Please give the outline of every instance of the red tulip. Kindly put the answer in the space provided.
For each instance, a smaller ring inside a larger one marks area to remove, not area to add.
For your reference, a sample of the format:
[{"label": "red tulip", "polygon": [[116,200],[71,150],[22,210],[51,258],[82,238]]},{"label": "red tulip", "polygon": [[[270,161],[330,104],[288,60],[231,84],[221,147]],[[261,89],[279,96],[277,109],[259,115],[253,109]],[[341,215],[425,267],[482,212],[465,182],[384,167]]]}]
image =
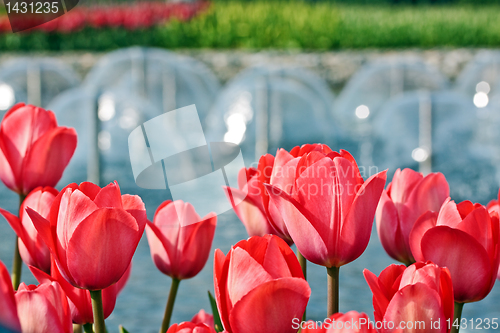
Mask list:
[{"label": "red tulip", "polygon": [[344,333],[376,333],[374,326],[374,324],[365,313],[359,313],[355,311],[351,311],[344,314],[340,313],[333,314],[330,318],[326,319],[321,325],[313,321],[310,321],[302,324],[303,329],[300,331],[303,333],[331,333],[335,332]]},{"label": "red tulip", "polygon": [[[384,269],[378,277],[366,269],[363,272],[366,280],[373,294],[373,301],[376,329],[382,333],[395,332],[399,329],[410,332],[449,332],[454,313],[453,289],[450,274],[447,268],[442,268],[430,262],[426,263],[418,262],[407,268],[403,265],[391,265]],[[412,327],[402,325],[421,325],[418,327]],[[437,322],[441,323],[438,328]]]},{"label": "red tulip", "polygon": [[[70,283],[68,283],[58,270],[57,265],[53,261],[51,272],[51,276],[34,267],[29,268],[39,283],[43,283],[58,282],[61,287],[67,296],[72,320],[73,323],[82,325],[94,322],[90,293],[88,290],[73,287]],[[125,273],[116,284],[114,284],[102,290],[103,310],[104,318],[108,318],[114,309],[116,301],[118,295],[124,287],[130,275],[132,265],[131,264]]]},{"label": "red tulip", "polygon": [[421,173],[408,169],[401,171],[399,168],[395,173],[392,181],[383,192],[376,213],[376,221],[378,234],[382,244],[387,253],[393,258],[408,265],[416,261],[411,254],[409,242],[409,236],[413,226],[420,215],[428,211],[438,211],[443,203],[449,196],[449,186],[443,174],[439,173],[432,173],[424,177]]},{"label": "red tulip", "polygon": [[[490,213],[491,216],[493,212],[496,212],[497,215],[500,215],[500,200],[491,200],[487,206],[487,208]],[[497,278],[498,279],[500,280],[500,266],[499,268]],[[498,196],[500,199],[500,192],[499,190],[499,196]]]},{"label": "red tulip", "polygon": [[281,216],[274,203],[270,200],[264,184],[271,184],[281,189],[289,195],[292,188],[298,161],[297,157],[302,156],[312,151],[316,151],[327,154],[332,151],[328,146],[320,144],[308,144],[301,147],[296,147],[291,150],[290,153],[283,149],[278,150],[275,157],[269,154],[262,156],[259,161],[258,168],[241,169],[239,176],[239,189],[230,189],[232,195],[244,200],[235,206],[231,199],[231,203],[236,213],[245,226],[250,236],[262,236],[269,233],[275,234],[285,240],[290,245],[294,243]]},{"label": "red tulip", "polygon": [[191,320],[192,323],[197,324],[203,323],[210,327],[215,327],[214,323],[214,319],[212,315],[207,313],[203,310],[203,309],[199,311]]},{"label": "red tulip", "polygon": [[70,311],[65,293],[57,282],[39,284],[38,286],[32,285],[27,286],[22,282],[15,296],[22,332],[37,333],[73,333]]},{"label": "red tulip", "polygon": [[279,333],[298,332],[292,326],[292,321],[301,318],[310,296],[310,288],[304,277],[298,261],[290,247],[279,237],[272,235],[261,237],[256,236],[241,241],[234,245],[226,256],[218,248],[215,252],[214,265],[214,276],[215,294],[218,308],[224,328],[228,333],[281,332]]},{"label": "red tulip", "polygon": [[[174,202],[167,200],[160,205],[157,210],[154,217],[153,223],[148,221],[146,229],[146,233],[151,252],[152,259],[159,270],[163,273],[171,277],[179,280],[191,278],[198,274],[204,267],[208,259],[215,231],[217,218],[215,214],[211,213],[201,219],[194,209],[192,205],[179,200]],[[179,217],[177,212],[181,212]]]},{"label": "red tulip", "polygon": [[301,157],[297,163],[297,171],[290,194],[276,186],[266,184],[267,191],[282,217],[292,238],[301,254],[309,261],[329,268],[342,266],[358,258],[366,249],[370,236],[376,208],[386,181],[386,170],[370,177],[367,181],[363,181],[354,158],[346,151],[341,149],[340,153],[334,152],[326,154],[313,151]]},{"label": "red tulip", "polygon": [[478,301],[486,297],[493,287],[499,269],[500,253],[500,242],[499,219],[496,213],[490,215],[484,206],[466,201],[456,204],[448,199],[443,205],[438,214],[429,212],[421,216],[417,221],[410,235],[410,244],[414,258],[419,261],[430,260],[443,267],[447,267],[450,271],[453,283],[455,301],[461,303],[473,302]]},{"label": "red tulip", "polygon": [[9,329],[15,332],[20,332],[21,328],[18,316],[17,307],[12,284],[9,273],[3,262],[0,261],[0,327],[0,332],[2,327],[3,328]]},{"label": "red tulip", "polygon": [[22,203],[19,214],[21,219],[5,210],[0,208],[0,212],[8,222],[19,238],[19,250],[22,260],[29,266],[33,266],[47,273],[50,273],[50,251],[35,228],[31,219],[25,211],[28,206],[45,218],[48,217],[52,203],[59,192],[55,189],[50,187],[39,187],[31,192]]},{"label": "red tulip", "polygon": [[184,322],[180,324],[174,324],[170,327],[166,333],[216,333],[214,329],[215,328],[210,327],[203,323],[195,324],[191,322]]},{"label": "red tulip", "polygon": [[0,178],[8,188],[20,194],[26,195],[35,188],[39,186],[55,186],[60,179],[76,148],[77,136],[74,128],[58,127],[56,119],[52,112],[30,105],[19,103],[10,109],[5,115],[0,125]]},{"label": "red tulip", "polygon": [[112,183],[102,189],[94,184],[85,182],[78,185],[73,183],[64,188],[56,198],[52,206],[48,221],[31,208],[27,208],[28,215],[32,218],[35,227],[49,248],[63,277],[75,287],[91,290],[101,290],[117,282],[127,270],[145,227],[147,218],[144,204],[139,196],[121,195],[118,183]]}]

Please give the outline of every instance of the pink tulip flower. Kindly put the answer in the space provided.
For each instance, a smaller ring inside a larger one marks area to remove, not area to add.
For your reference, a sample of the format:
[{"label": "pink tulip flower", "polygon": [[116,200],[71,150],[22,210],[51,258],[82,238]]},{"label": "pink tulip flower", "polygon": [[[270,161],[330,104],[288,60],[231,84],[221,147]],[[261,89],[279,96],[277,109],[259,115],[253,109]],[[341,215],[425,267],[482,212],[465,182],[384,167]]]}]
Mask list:
[{"label": "pink tulip flower", "polygon": [[447,267],[452,277],[455,301],[461,303],[476,302],[486,297],[493,287],[499,269],[500,255],[500,242],[499,219],[496,213],[490,215],[486,207],[468,201],[464,201],[458,204],[447,199],[438,213],[429,212],[421,216],[417,221],[410,235],[410,245],[414,258],[419,261],[430,260],[442,267]]},{"label": "pink tulip flower", "polygon": [[257,168],[242,169],[239,174],[239,189],[229,189],[232,195],[240,199],[245,199],[235,206],[234,201],[230,200],[235,212],[245,226],[249,236],[262,236],[269,233],[277,235],[286,241],[290,245],[294,243],[283,220],[283,219],[272,200],[269,197],[264,184],[271,184],[281,189],[289,194],[292,188],[298,160],[297,158],[306,154],[312,151],[316,151],[327,154],[333,151],[327,146],[322,144],[309,144],[299,147],[295,147],[289,152],[283,149],[278,150],[275,157],[270,154],[263,155],[260,159]]},{"label": "pink tulip flower", "polygon": [[327,154],[316,151],[312,151],[293,161],[297,164],[295,178],[289,182],[294,185],[289,193],[278,186],[266,183],[266,188],[269,195],[283,219],[290,235],[302,255],[309,261],[329,268],[342,266],[358,258],[366,249],[371,233],[376,208],[386,181],[386,171],[380,172],[364,181],[360,174],[358,167],[353,157],[347,151],[331,152]]},{"label": "pink tulip flower", "polygon": [[220,249],[215,250],[214,267],[214,276],[215,294],[218,308],[224,328],[229,333],[275,332],[286,333],[298,332],[292,326],[292,321],[301,319],[310,296],[311,290],[303,275],[301,268],[295,255],[288,245],[280,238],[274,235],[267,235],[262,237],[256,236],[241,241],[232,247],[228,254],[224,255]]},{"label": "pink tulip flower", "polygon": [[18,314],[21,325],[21,332],[38,333],[73,333],[73,329],[70,312],[67,299],[65,293],[57,282],[39,284],[38,286],[32,285],[27,286],[23,283],[20,284],[19,288],[15,294]]},{"label": "pink tulip flower", "polygon": [[78,185],[73,183],[64,188],[54,200],[48,219],[44,218],[31,208],[27,208],[27,212],[39,234],[48,246],[62,276],[72,285],[79,288],[91,290],[102,290],[119,281],[129,266],[134,253],[143,233],[147,219],[145,207],[139,196],[121,195],[119,185],[115,182],[103,188],[91,183],[85,182]]},{"label": "pink tulip flower", "polygon": [[21,219],[5,210],[0,208],[0,212],[8,222],[19,238],[19,252],[24,263],[29,266],[33,266],[47,273],[50,273],[51,262],[50,261],[50,251],[35,228],[31,219],[25,210],[28,206],[45,218],[48,218],[51,206],[59,192],[55,189],[50,187],[38,187],[29,194],[22,203],[19,214]]},{"label": "pink tulip flower", "polygon": [[26,195],[38,186],[49,186],[54,187],[60,179],[76,148],[77,136],[74,128],[59,127],[53,113],[32,105],[27,105],[20,103],[12,107],[5,115],[0,125],[0,178],[8,188],[22,195]]},{"label": "pink tulip flower", "polygon": [[379,277],[366,269],[363,272],[366,280],[373,294],[373,301],[376,329],[381,333],[393,333],[398,331],[413,332],[432,332],[449,333],[452,324],[454,312],[453,289],[450,273],[447,268],[442,268],[430,262],[425,263],[417,262],[407,268],[403,265],[390,265],[380,273]]},{"label": "pink tulip flower", "polygon": [[377,230],[381,243],[388,254],[393,258],[407,265],[416,262],[412,255],[409,243],[409,236],[414,224],[420,215],[429,211],[439,211],[440,207],[449,196],[449,186],[443,174],[439,173],[432,173],[424,177],[421,173],[408,169],[401,170],[399,168],[395,173],[392,181],[383,192],[376,213],[376,220]]},{"label": "pink tulip flower", "polygon": [[211,213],[206,216],[202,219],[195,211],[192,205],[179,200],[173,202],[169,200],[161,204],[156,211],[153,222],[147,222],[146,233],[153,261],[158,269],[163,273],[171,277],[179,280],[191,278],[198,274],[204,267],[208,259],[216,227],[216,223],[217,219],[215,214]]}]

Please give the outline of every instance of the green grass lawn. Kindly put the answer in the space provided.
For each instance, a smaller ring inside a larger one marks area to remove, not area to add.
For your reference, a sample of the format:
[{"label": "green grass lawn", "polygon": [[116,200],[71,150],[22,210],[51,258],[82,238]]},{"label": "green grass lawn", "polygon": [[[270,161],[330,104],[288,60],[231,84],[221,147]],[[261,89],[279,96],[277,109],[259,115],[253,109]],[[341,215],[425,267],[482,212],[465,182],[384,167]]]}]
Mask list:
[{"label": "green grass lawn", "polygon": [[168,48],[208,48],[283,49],[324,50],[374,48],[397,48],[416,47],[421,48],[444,47],[500,47],[500,6],[494,5],[474,6],[470,5],[410,6],[368,6],[325,3],[313,4],[298,2],[276,3],[243,3],[235,2],[223,3],[219,2],[212,5],[209,10],[188,22],[171,22],[164,26],[146,30],[128,31],[124,29],[110,29],[98,30],[87,28],[79,32],[68,34],[57,33],[45,34],[40,32],[25,34],[9,34],[0,36],[0,50],[106,50],[135,45],[153,46]]}]

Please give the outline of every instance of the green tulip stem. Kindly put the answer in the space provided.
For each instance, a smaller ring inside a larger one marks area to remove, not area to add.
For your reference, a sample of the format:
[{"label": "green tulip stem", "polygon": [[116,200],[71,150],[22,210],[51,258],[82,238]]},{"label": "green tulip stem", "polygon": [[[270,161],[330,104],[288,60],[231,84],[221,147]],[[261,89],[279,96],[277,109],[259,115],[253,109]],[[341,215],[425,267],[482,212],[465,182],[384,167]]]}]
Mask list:
[{"label": "green tulip stem", "polygon": [[327,273],[328,277],[327,281],[328,287],[328,292],[327,309],[328,319],[332,314],[340,312],[339,311],[339,267],[332,267],[327,269]]},{"label": "green tulip stem", "polygon": [[[297,250],[297,257],[303,273],[305,279],[307,280],[307,259],[302,255],[298,249]],[[305,309],[302,320],[305,321],[306,321],[306,311]]]},{"label": "green tulip stem", "polygon": [[11,278],[14,290],[17,290],[19,286],[21,279],[22,263],[22,259],[21,259],[18,246],[19,242],[19,237],[16,236],[15,246],[14,253]]},{"label": "green tulip stem", "polygon": [[[455,302],[454,311],[454,316],[451,329],[451,333],[458,333],[460,328],[462,313],[464,303],[461,303]],[[456,321],[457,325],[454,325]]]},{"label": "green tulip stem", "polygon": [[169,327],[172,314],[175,301],[180,282],[180,280],[175,278],[172,278],[172,282],[168,299],[162,324],[160,331],[160,333],[163,333],[167,331]]},{"label": "green tulip stem", "polygon": [[106,329],[104,320],[104,316],[102,298],[102,294],[101,290],[97,290],[93,291],[91,289],[90,294],[92,302],[93,315],[94,319],[94,325],[95,333],[106,333]]},{"label": "green tulip stem", "polygon": [[[22,265],[22,261],[19,250],[19,237],[16,236],[16,237],[13,260],[11,279],[12,279],[12,283],[14,290],[17,290],[19,285],[21,281]],[[26,197],[27,196],[23,194],[19,194],[19,206],[20,208],[23,202]],[[19,212],[20,215],[19,218],[23,217],[21,216],[22,212]]]}]

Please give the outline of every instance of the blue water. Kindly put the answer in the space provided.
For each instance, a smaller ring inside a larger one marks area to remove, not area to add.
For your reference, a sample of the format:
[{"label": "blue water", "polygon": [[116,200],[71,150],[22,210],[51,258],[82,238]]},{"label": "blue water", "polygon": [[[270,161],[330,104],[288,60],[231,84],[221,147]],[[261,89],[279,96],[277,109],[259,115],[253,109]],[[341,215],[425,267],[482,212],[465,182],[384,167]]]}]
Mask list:
[{"label": "blue water", "polygon": [[[146,238],[144,235],[137,249],[133,262],[133,268],[129,282],[118,298],[115,310],[106,321],[109,332],[117,332],[120,323],[131,332],[156,333],[160,327],[171,280],[157,270],[151,259]],[[234,243],[247,237],[245,230],[233,212],[227,212],[219,216],[211,255],[205,267],[198,276],[181,282],[173,315],[172,322],[187,321],[202,308],[210,312],[207,290],[213,291],[213,249],[220,248],[225,254]],[[384,268],[394,262],[383,250],[374,228],[367,250],[360,258],[340,269],[340,310],[344,312],[355,310],[367,313],[373,320],[372,295],[361,272],[366,268],[378,275]],[[315,320],[323,320],[326,315],[326,268],[308,263],[308,281],[312,289],[312,293],[307,310],[307,318]],[[465,305],[463,314],[465,318],[500,318],[500,286],[498,282],[488,297],[479,302]],[[12,260],[12,252],[15,236],[6,221],[0,219],[0,258],[10,269]],[[143,196],[150,219],[158,204],[164,199],[157,192],[151,191]],[[3,189],[0,193],[0,206],[14,212],[17,204],[17,197]],[[24,265],[22,280],[29,284],[36,282],[27,268]],[[136,192],[132,188],[121,192]],[[482,332],[494,332],[494,329],[486,330]],[[460,332],[470,332],[474,331],[469,329]]]}]

